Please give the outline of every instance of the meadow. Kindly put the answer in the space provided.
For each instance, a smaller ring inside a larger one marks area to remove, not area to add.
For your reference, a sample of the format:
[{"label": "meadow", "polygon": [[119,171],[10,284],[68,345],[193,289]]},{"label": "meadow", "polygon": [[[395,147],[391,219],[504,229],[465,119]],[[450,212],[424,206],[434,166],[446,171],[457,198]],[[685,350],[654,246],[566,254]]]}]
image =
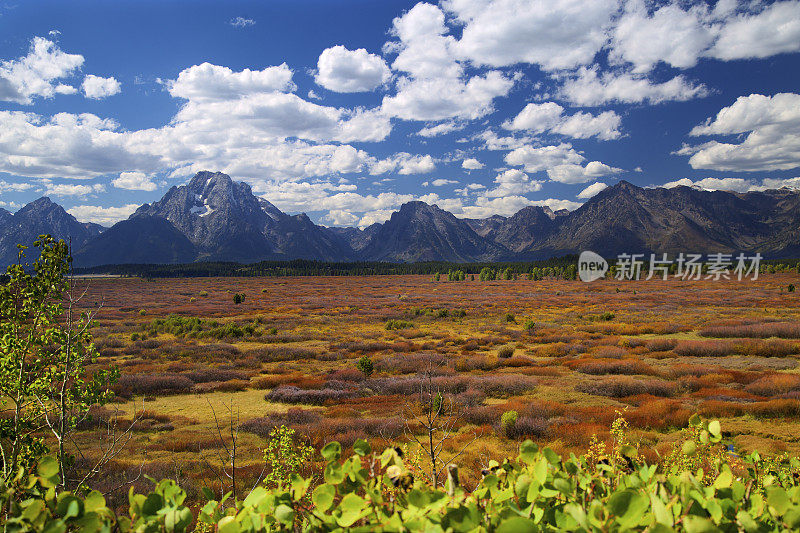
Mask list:
[{"label": "meadow", "polygon": [[[87,290],[81,304],[98,311],[93,332],[102,367],[117,366],[121,372],[113,403],[95,409],[75,437],[79,461],[91,464],[114,439],[119,445],[91,486],[124,498],[128,486],[149,487],[144,475],[175,478],[193,499],[206,487],[216,494],[229,490],[232,455],[237,483],[246,491],[263,475],[266,440],[272,427],[285,425],[316,450],[334,439],[347,451],[359,438],[367,438],[376,450],[389,443],[402,447],[409,463],[424,471],[425,459],[414,439],[425,432],[414,406],[426,384],[434,386],[453,407],[454,417],[441,451],[443,464],[456,455],[465,487],[474,486],[491,460],[516,455],[520,442],[528,438],[559,453],[586,452],[594,438],[608,441],[611,422],[622,413],[643,457],[654,463],[669,454],[693,413],[722,421],[724,445],[737,454],[757,450],[765,454],[800,455],[800,295],[786,288],[799,282],[797,273],[780,273],[743,281],[599,281],[588,284],[564,280],[436,281],[430,276],[387,276],[157,279],[109,278],[78,280]],[[363,372],[366,358],[372,371]]]}]

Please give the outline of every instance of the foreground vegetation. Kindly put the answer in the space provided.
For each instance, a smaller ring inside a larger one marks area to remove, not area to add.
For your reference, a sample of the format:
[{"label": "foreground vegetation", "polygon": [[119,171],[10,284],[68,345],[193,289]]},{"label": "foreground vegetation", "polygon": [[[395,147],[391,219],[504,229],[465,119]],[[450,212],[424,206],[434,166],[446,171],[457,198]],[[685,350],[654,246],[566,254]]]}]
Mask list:
[{"label": "foreground vegetation", "polygon": [[341,462],[341,445],[334,441],[320,450],[325,462],[323,479],[292,474],[255,488],[240,501],[230,495],[200,505],[196,518],[186,503],[186,493],[172,480],[159,481],[148,494],[137,494],[131,488],[127,515],[116,517],[100,492],[91,491],[84,498],[69,492],[55,492],[60,483],[57,461],[45,457],[28,476],[22,471],[8,484],[0,484],[0,505],[8,531],[65,531],[70,528],[85,531],[194,531],[245,532],[272,531],[494,531],[498,532],[559,531],[649,531],[654,532],[787,531],[800,529],[800,463],[796,460],[780,462],[763,460],[758,454],[738,458],[713,451],[722,438],[719,422],[691,418],[690,429],[662,469],[639,458],[637,448],[628,441],[623,418],[615,420],[613,447],[596,445],[586,454],[564,458],[547,448],[540,450],[532,441],[524,441],[515,460],[493,461],[475,488],[466,491],[459,482],[457,466],[450,465],[444,490],[415,477],[396,448],[388,448],[381,454],[372,454],[369,445],[361,439],[353,445],[354,455]]}]

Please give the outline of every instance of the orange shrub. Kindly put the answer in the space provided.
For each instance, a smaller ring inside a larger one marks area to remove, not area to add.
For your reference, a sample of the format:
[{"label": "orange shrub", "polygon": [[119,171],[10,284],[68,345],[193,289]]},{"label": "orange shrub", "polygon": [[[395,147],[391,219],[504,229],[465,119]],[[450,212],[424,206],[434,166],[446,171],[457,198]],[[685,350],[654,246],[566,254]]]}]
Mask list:
[{"label": "orange shrub", "polygon": [[624,416],[633,427],[659,429],[664,429],[672,427],[679,428],[685,427],[688,423],[688,420],[694,412],[691,409],[685,408],[681,402],[676,400],[652,399],[642,402],[635,410],[626,412]]},{"label": "orange shrub", "polygon": [[800,376],[791,374],[769,374],[754,381],[744,388],[749,392],[761,396],[768,397],[781,395],[790,392],[800,390]]},{"label": "orange shrub", "polygon": [[734,346],[731,343],[723,341],[680,341],[674,349],[675,353],[680,356],[709,357],[722,357],[734,354],[735,352]]}]

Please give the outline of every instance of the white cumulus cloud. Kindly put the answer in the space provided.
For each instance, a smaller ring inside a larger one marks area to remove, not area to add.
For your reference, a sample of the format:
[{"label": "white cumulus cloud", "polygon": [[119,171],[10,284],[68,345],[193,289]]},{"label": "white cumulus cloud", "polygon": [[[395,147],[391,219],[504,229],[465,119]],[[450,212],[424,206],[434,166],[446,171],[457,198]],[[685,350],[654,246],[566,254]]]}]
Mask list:
[{"label": "white cumulus cloud", "polygon": [[681,74],[663,82],[654,82],[646,76],[628,72],[600,72],[597,67],[582,67],[575,74],[568,77],[560,90],[560,96],[573,104],[583,106],[595,106],[610,103],[645,103],[656,104],[669,101],[685,101],[708,95],[708,90],[704,85],[691,82]]},{"label": "white cumulus cloud", "polygon": [[370,165],[370,174],[377,175],[395,172],[402,175],[419,174],[431,173],[435,168],[435,162],[432,156],[428,155],[414,155],[404,152],[400,152],[391,157],[380,160],[374,160]]},{"label": "white cumulus cloud", "polygon": [[103,77],[92,75],[87,75],[84,79],[81,87],[85,96],[92,99],[100,99],[117,94],[121,91],[121,83],[113,77]]},{"label": "white cumulus cloud", "polygon": [[462,168],[469,170],[476,170],[484,168],[484,164],[478,160],[474,158],[467,158],[462,163]]},{"label": "white cumulus cloud", "polygon": [[685,9],[677,3],[669,3],[658,8],[653,13],[649,13],[644,0],[632,0],[627,3],[625,12],[614,28],[610,56],[612,60],[621,63],[630,62],[636,72],[648,72],[660,61],[681,69],[692,67],[715,40],[715,30],[710,23],[710,15],[705,4],[695,4]]},{"label": "white cumulus cloud", "polygon": [[123,172],[111,182],[114,187],[129,190],[154,191],[157,189],[157,185],[145,174],[141,172]]},{"label": "white cumulus cloud", "polygon": [[465,74],[463,65],[459,62],[454,49],[455,37],[446,34],[450,31],[445,23],[445,15],[439,7],[421,2],[393,21],[393,33],[400,40],[390,44],[386,49],[399,52],[392,65],[392,69],[406,73],[398,79],[396,94],[384,96],[382,107],[387,115],[405,120],[437,121],[454,118],[463,119],[477,119],[493,111],[495,98],[507,95],[514,83],[513,79],[506,77],[502,72],[493,70],[471,76]]},{"label": "white cumulus cloud", "polygon": [[295,86],[292,81],[292,71],[285,63],[255,71],[248,69],[236,72],[229,68],[205,62],[188,68],[180,72],[176,80],[168,82],[169,93],[173,96],[187,99],[194,102],[211,101],[226,101],[248,95],[277,91],[283,92],[295,90]]},{"label": "white cumulus cloud", "polygon": [[753,58],[763,58],[782,53],[800,51],[800,1],[793,0],[769,4],[753,3],[758,8],[764,8],[756,13],[740,13],[726,22],[720,31],[719,37],[709,55],[722,60],[729,60]]},{"label": "white cumulus cloud", "polygon": [[69,54],[61,50],[53,41],[40,37],[36,37],[31,40],[30,48],[27,55],[13,60],[0,61],[0,101],[7,101],[23,104],[31,104],[34,97],[51,98],[57,94],[73,94],[77,91],[74,87],[58,82],[58,80],[72,75],[84,64],[84,57],[77,54]]},{"label": "white cumulus cloud", "polygon": [[581,191],[577,194],[577,198],[586,199],[590,198],[596,195],[600,192],[604,190],[608,187],[605,183],[600,182],[596,182],[588,186]]},{"label": "white cumulus cloud", "polygon": [[493,198],[513,196],[518,196],[533,192],[539,191],[542,187],[541,182],[530,179],[528,175],[517,169],[509,169],[497,175],[494,181],[495,187],[482,193],[482,195],[488,198]]},{"label": "white cumulus cloud", "polygon": [[580,112],[570,115],[564,114],[564,108],[553,102],[530,103],[513,119],[503,124],[506,129],[513,130],[523,130],[535,133],[553,132],[574,138],[585,138],[596,137],[602,140],[610,140],[619,138],[621,134],[619,130],[622,118],[613,111],[606,111],[596,115],[584,112]]},{"label": "white cumulus cloud", "polygon": [[772,96],[757,94],[739,97],[733,104],[720,110],[715,117],[692,129],[691,136],[745,134],[744,140],[738,143],[732,142],[710,141],[697,146],[685,146],[676,153],[691,156],[688,161],[693,168],[726,171],[759,171],[786,170],[800,167],[800,94],[790,93],[780,93]]},{"label": "white cumulus cloud", "polygon": [[116,207],[106,207],[90,205],[81,205],[70,208],[66,211],[82,222],[91,222],[105,226],[110,226],[122,220],[126,219],[139,207],[138,204],[128,204]]},{"label": "white cumulus cloud", "polygon": [[388,82],[391,77],[391,72],[382,58],[362,48],[355,50],[348,50],[345,46],[339,45],[325,49],[319,56],[317,68],[316,83],[329,90],[342,93],[349,93],[370,91]]},{"label": "white cumulus cloud", "polygon": [[551,180],[562,183],[569,184],[585,183],[593,181],[597,178],[613,175],[622,172],[622,169],[613,167],[599,161],[591,161],[584,166],[577,164],[568,164],[558,165],[551,168],[547,169],[548,176]]},{"label": "white cumulus cloud", "polygon": [[589,2],[581,0],[446,0],[443,4],[444,8],[455,16],[464,26],[461,39],[452,45],[458,55],[478,65],[500,67],[523,63],[535,64],[546,70],[568,69],[591,63],[606,41],[606,33],[618,8],[617,0],[593,0]]},{"label": "white cumulus cloud", "polygon": [[574,150],[571,144],[567,143],[560,143],[562,144],[537,147],[528,145],[517,148],[506,154],[504,159],[507,164],[514,166],[523,166],[525,171],[532,173],[549,169],[559,165],[572,164],[578,164],[584,161],[584,157]]}]

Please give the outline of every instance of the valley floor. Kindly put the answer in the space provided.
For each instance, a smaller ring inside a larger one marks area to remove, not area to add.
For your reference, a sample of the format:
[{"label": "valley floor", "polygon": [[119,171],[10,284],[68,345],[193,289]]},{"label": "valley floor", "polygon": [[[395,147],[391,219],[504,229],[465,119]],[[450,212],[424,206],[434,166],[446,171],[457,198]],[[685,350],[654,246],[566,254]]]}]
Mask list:
[{"label": "valley floor", "polygon": [[[88,306],[101,305],[94,333],[103,366],[117,365],[121,371],[116,402],[97,410],[75,439],[90,462],[110,440],[110,424],[131,436],[92,486],[111,489],[132,480],[145,487],[143,475],[176,477],[193,497],[205,486],[218,490],[230,481],[220,472],[232,439],[237,439],[237,478],[248,489],[263,470],[264,439],[274,425],[286,424],[316,448],[333,439],[349,447],[359,438],[368,438],[377,450],[383,442],[405,443],[407,455],[425,465],[406,433],[421,431],[416,414],[420,388],[432,382],[459,414],[441,458],[445,463],[466,445],[464,454],[457,459],[466,485],[474,484],[489,460],[514,455],[521,440],[528,438],[561,452],[585,451],[593,435],[608,440],[610,424],[619,412],[627,419],[643,453],[653,460],[666,454],[693,412],[721,420],[726,442],[737,453],[754,449],[769,453],[800,453],[800,292],[788,292],[788,284],[800,284],[798,274],[769,274],[756,281],[602,281],[586,284],[579,281],[434,281],[428,276],[155,279],[107,278],[78,280],[89,287],[83,302]],[[501,427],[501,415],[509,410],[518,412],[514,427]],[[366,355],[375,371],[366,378],[356,365]],[[235,294],[245,295],[243,303],[233,304]]]}]

